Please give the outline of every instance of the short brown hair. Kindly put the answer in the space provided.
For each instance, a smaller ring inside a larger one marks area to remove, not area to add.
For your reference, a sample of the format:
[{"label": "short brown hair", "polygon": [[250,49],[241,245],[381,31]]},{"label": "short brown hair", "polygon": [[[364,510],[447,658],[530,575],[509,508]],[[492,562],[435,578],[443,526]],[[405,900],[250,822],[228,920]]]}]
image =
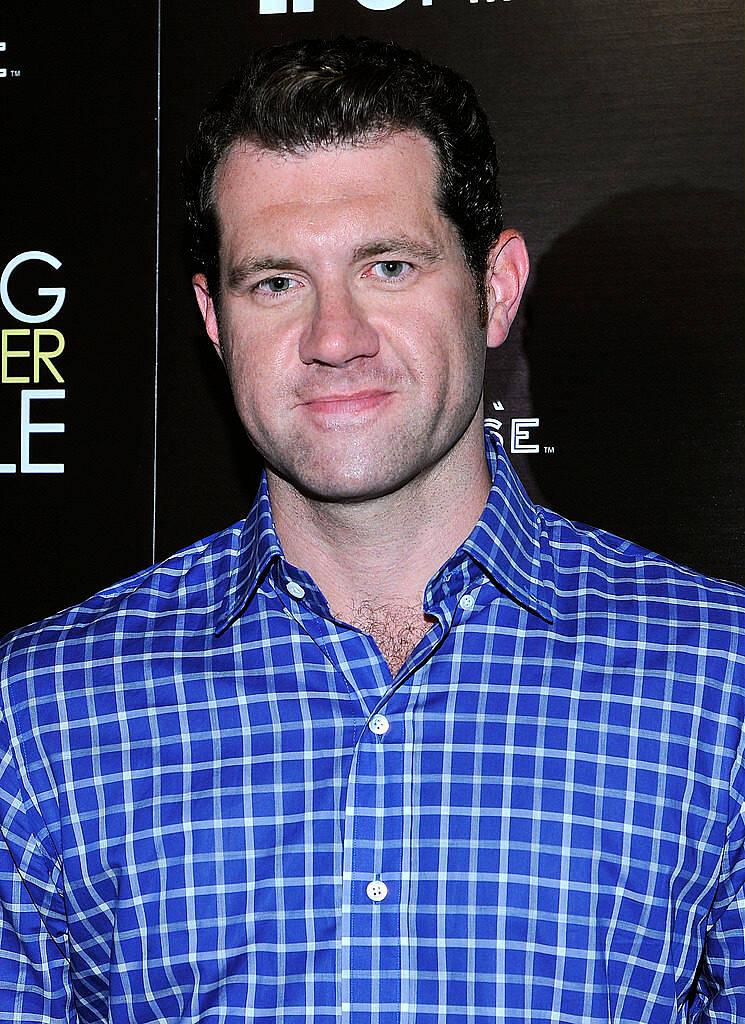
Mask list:
[{"label": "short brown hair", "polygon": [[434,147],[439,162],[438,202],[441,212],[456,226],[467,264],[482,296],[488,252],[502,230],[501,200],[497,183],[498,166],[493,138],[472,86],[450,69],[433,64],[419,54],[390,42],[342,37],[335,40],[306,40],[258,50],[206,108],[184,163],[184,178],[193,270],[204,273],[214,301],[219,299],[219,232],[214,199],[214,177],[220,162],[236,142],[245,141],[274,152],[296,152],[321,146],[353,142],[398,131],[416,131],[426,137]]}]

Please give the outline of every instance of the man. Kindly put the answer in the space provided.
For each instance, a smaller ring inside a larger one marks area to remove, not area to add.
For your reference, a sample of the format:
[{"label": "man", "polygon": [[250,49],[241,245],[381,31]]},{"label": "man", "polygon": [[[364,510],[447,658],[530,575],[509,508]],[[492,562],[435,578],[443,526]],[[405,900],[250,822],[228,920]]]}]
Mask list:
[{"label": "man", "polygon": [[530,504],[494,437],[483,433],[481,398],[486,347],[503,343],[524,288],[529,263],[521,236],[501,226],[493,144],[471,88],[456,76],[388,43],[342,40],[287,45],[258,54],[204,115],[187,165],[197,298],[209,335],[227,368],[240,416],[267,469],[248,519],[6,642],[2,697],[0,1002],[3,1020],[147,1022],[615,1022],[735,1021],[745,1019],[745,770],[743,766],[743,592]]}]

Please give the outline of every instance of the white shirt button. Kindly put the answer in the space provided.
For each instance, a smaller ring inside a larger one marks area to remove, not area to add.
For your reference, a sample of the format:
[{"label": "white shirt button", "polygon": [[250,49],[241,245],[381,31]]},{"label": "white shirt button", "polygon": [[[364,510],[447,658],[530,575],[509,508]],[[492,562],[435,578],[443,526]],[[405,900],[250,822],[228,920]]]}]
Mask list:
[{"label": "white shirt button", "polygon": [[460,598],[459,603],[460,607],[465,611],[471,611],[475,605],[475,601],[474,597],[470,594],[465,594]]},{"label": "white shirt button", "polygon": [[289,594],[297,599],[302,599],[305,595],[305,590],[301,585],[293,581],[289,581],[287,584],[287,590]]},{"label": "white shirt button", "polygon": [[389,730],[390,724],[387,718],[382,714],[376,714],[368,723],[370,730],[377,735],[383,735]]},{"label": "white shirt button", "polygon": [[374,880],[368,883],[366,890],[368,897],[375,902],[380,902],[386,898],[388,891],[387,885],[382,880]]}]

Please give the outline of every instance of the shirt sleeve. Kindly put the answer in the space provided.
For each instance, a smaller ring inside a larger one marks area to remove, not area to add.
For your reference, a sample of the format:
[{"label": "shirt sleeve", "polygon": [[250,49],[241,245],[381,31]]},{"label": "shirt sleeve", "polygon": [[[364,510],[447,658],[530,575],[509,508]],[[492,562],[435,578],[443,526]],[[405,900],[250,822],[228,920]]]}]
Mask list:
[{"label": "shirt sleeve", "polygon": [[70,984],[64,898],[58,886],[61,876],[61,865],[53,858],[40,839],[48,837],[45,824],[34,803],[25,791],[11,749],[9,734],[5,722],[0,719],[0,1020],[11,1024],[78,1024]]},{"label": "shirt sleeve", "polygon": [[745,1020],[745,769],[742,752],[733,777],[732,798],[734,805],[734,815],[730,822],[716,897],[710,911],[704,958],[699,975],[698,990],[692,1006],[699,1009],[689,1018],[693,1024],[742,1024]]}]

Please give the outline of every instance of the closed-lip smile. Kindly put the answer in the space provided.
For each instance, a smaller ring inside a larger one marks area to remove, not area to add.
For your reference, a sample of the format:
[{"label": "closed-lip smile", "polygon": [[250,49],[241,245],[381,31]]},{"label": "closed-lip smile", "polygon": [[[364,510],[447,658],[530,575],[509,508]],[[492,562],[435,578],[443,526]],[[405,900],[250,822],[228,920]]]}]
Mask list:
[{"label": "closed-lip smile", "polygon": [[350,414],[363,412],[374,408],[390,395],[390,391],[378,389],[367,389],[349,393],[335,393],[317,396],[302,403],[313,412],[329,415]]}]

